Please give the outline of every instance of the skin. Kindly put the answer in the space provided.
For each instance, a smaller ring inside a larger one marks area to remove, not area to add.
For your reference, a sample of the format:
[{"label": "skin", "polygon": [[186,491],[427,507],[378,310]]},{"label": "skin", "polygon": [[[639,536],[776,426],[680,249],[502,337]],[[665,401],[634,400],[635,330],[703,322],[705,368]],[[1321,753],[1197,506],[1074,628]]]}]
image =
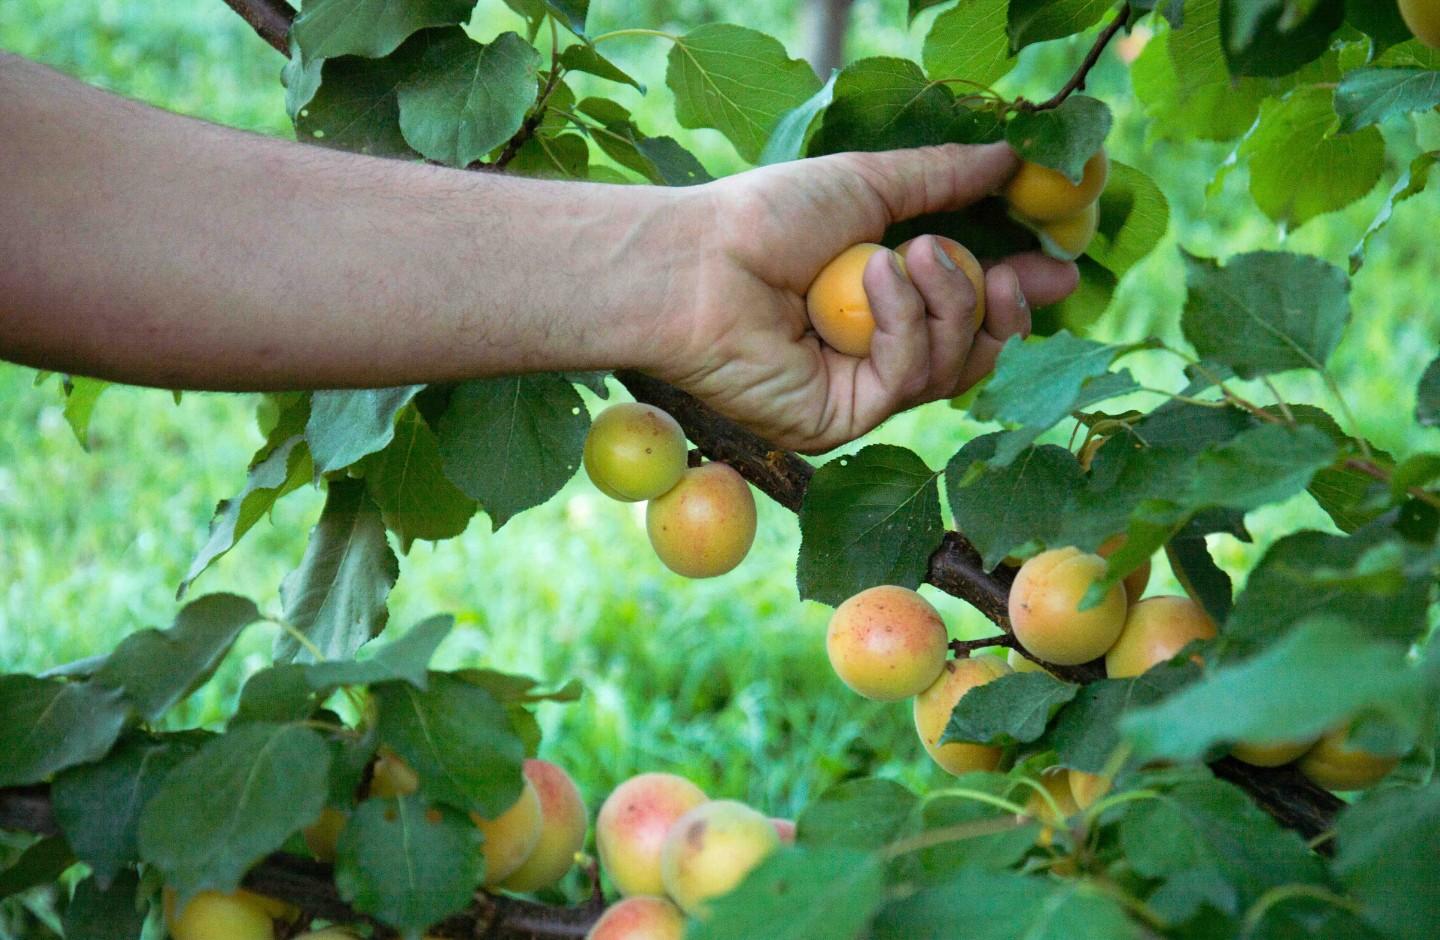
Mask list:
[{"label": "skin", "polygon": [[1042,223],[1037,226],[1037,232],[1044,250],[1051,257],[1067,261],[1073,261],[1084,255],[1098,230],[1100,216],[1098,203],[1092,203],[1074,215],[1053,221]]},{"label": "skin", "polygon": [[646,525],[651,544],[660,560],[675,573],[691,578],[715,577],[732,571],[744,559],[753,542],[756,530],[756,505],[748,483],[730,466],[719,461],[689,469],[673,488],[647,504]]},{"label": "skin", "polygon": [[1002,756],[1001,749],[972,743],[952,742],[942,745],[938,744],[955,706],[970,689],[1012,672],[1005,663],[994,657],[981,656],[946,662],[939,676],[932,685],[913,699],[913,716],[918,735],[927,753],[943,769],[956,776],[975,770],[993,771],[999,764]]},{"label": "skin", "polygon": [[1042,224],[1072,218],[1097,201],[1108,181],[1109,163],[1103,148],[1085,163],[1081,183],[1075,184],[1058,171],[1025,161],[1006,186],[1004,194],[1012,209],[1029,220]]},{"label": "skin", "polygon": [[1099,799],[1108,793],[1114,783],[1111,779],[1102,775],[1084,772],[1069,768],[1067,775],[1070,793],[1075,805],[1081,810],[1087,809]]},{"label": "skin", "polygon": [[1440,49],[1440,3],[1435,0],[1399,0],[1399,11],[1409,29],[1420,42],[1432,48]]},{"label": "skin", "polygon": [[1103,575],[1107,563],[1097,555],[1084,553],[1072,547],[1046,551],[1028,560],[1017,575],[1009,595],[1009,613],[1015,637],[1031,654],[1049,663],[1075,665],[1091,661],[1105,654],[1119,637],[1124,626],[1127,608],[1125,587],[1114,585],[1098,605],[1084,611],[1077,608],[1093,583]]},{"label": "skin", "polygon": [[1348,743],[1348,729],[1340,727],[1324,734],[1314,746],[1300,758],[1297,765],[1302,774],[1319,786],[1336,791],[1348,791],[1366,789],[1378,783],[1392,771],[1399,762],[1399,758],[1379,755],[1350,747]]},{"label": "skin", "polygon": [[682,940],[685,930],[684,915],[671,901],[662,897],[636,896],[624,899],[609,907],[586,935],[585,940]]},{"label": "skin", "polygon": [[[854,439],[905,407],[954,395],[989,373],[1005,339],[1029,331],[1029,305],[1052,304],[1075,289],[1077,269],[1034,253],[988,260],[986,327],[975,333],[969,278],[942,265],[933,251],[916,253],[907,279],[877,256],[863,274],[877,323],[871,355],[859,360],[826,347],[810,332],[803,295],[822,267],[849,245],[880,241],[891,224],[927,213],[958,210],[1002,188],[1020,162],[1006,144],[840,154],[764,167],[695,187],[627,186],[523,179],[350,154],[224,129],[129,102],[17,57],[0,55],[0,177],[7,181],[0,211],[0,343],[6,358],[40,368],[166,388],[248,390],[393,386],[534,371],[635,368],[669,381],[779,446],[818,453]],[[105,173],[95,173],[96,152],[105,154]]]},{"label": "skin", "polygon": [[616,788],[602,805],[596,819],[596,841],[602,867],[617,890],[627,896],[664,894],[660,863],[661,849],[667,830],[684,814],[707,801],[708,797],[699,787],[682,777],[663,773],[647,773],[629,779]]},{"label": "skin", "polygon": [[323,862],[335,862],[338,839],[348,820],[346,813],[332,807],[326,807],[322,812],[317,822],[304,829],[302,834],[307,847],[316,859]]},{"label": "skin", "polygon": [[933,606],[913,590],[885,584],[862,591],[843,602],[833,613],[827,630],[826,649],[834,671],[851,690],[864,697],[879,701],[897,701],[915,696],[934,683],[946,661],[948,636],[943,620]]},{"label": "skin", "polygon": [[[985,275],[982,264],[970,250],[955,240],[940,236],[933,236],[933,249],[941,249],[936,255],[942,265],[948,260],[967,276],[974,291],[974,321],[977,330],[982,326],[985,318],[985,300],[986,296]],[[910,263],[910,253],[922,240],[917,238],[909,240],[896,247],[896,252],[907,265]]]},{"label": "skin", "polygon": [[524,764],[524,774],[538,795],[542,821],[538,840],[533,850],[520,867],[501,883],[501,887],[516,892],[532,892],[556,884],[573,866],[576,853],[583,848],[589,824],[587,809],[577,786],[568,773],[557,765],[540,759],[527,759]]},{"label": "skin", "polygon": [[[1148,560],[1142,565],[1133,571],[1123,579],[1128,601],[1133,604],[1140,600],[1149,583],[1152,572],[1152,563]],[[1127,537],[1123,532],[1108,539],[1097,548],[1096,553],[1101,557],[1107,559],[1125,545]]]},{"label": "skin", "polygon": [[783,845],[793,845],[796,840],[796,824],[793,820],[771,816],[770,821]]},{"label": "skin", "polygon": [[590,479],[607,496],[626,502],[647,500],[661,495],[669,490],[679,481],[687,466],[687,447],[684,435],[678,423],[664,411],[651,405],[631,402],[618,404],[606,408],[594,419],[584,445],[583,464]]},{"label": "skin", "polygon": [[1141,675],[1155,665],[1170,660],[1188,644],[1197,640],[1212,639],[1219,634],[1214,623],[1201,605],[1188,597],[1174,596],[1156,596],[1138,602],[1130,607],[1121,635],[1105,655],[1107,675],[1112,678],[1121,678]]},{"label": "skin", "polygon": [[1316,744],[1314,739],[1300,742],[1250,743],[1238,743],[1232,746],[1230,755],[1243,762],[1260,767],[1277,767],[1291,763],[1307,752]]},{"label": "skin", "polygon": [[703,917],[708,914],[708,901],[727,894],[740,884],[750,872],[781,846],[779,835],[767,817],[738,801],[720,800],[702,804],[681,817],[667,834],[661,852],[662,879],[667,893],[689,916]]},{"label": "skin", "polygon": [[471,819],[484,835],[481,851],[485,861],[484,884],[488,887],[498,886],[517,871],[539,844],[542,828],[542,811],[538,791],[527,776],[520,796],[513,805],[491,821],[472,812]]},{"label": "skin", "polygon": [[208,891],[197,893],[182,910],[176,911],[175,893],[167,888],[164,894],[165,921],[173,940],[275,940],[274,918],[264,908],[258,896],[242,891],[230,894]]}]

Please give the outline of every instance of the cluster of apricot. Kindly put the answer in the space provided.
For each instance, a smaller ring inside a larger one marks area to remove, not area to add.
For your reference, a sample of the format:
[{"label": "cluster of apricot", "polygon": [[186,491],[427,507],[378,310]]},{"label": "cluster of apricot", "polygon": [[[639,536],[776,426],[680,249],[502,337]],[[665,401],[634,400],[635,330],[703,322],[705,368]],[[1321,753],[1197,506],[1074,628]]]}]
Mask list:
[{"label": "cluster of apricot", "polygon": [[[586,806],[574,781],[564,769],[545,760],[529,759],[524,762],[522,791],[515,803],[491,820],[472,812],[471,819],[484,836],[480,848],[484,861],[484,884],[487,888],[530,893],[556,884],[571,868],[586,839],[589,820]],[[173,892],[167,889],[165,896],[166,923],[174,940],[276,940],[276,924],[293,924],[302,914],[295,906],[243,890],[232,893],[201,892],[178,910]],[[414,770],[401,757],[383,748],[373,764],[367,794],[369,798],[393,799],[416,792],[420,781]],[[302,832],[307,846],[318,860],[332,862],[348,816],[340,810],[326,807],[319,819]],[[299,935],[295,940],[353,940],[359,936],[342,926],[333,926]]]},{"label": "cluster of apricot", "polygon": [[659,559],[674,572],[692,579],[723,575],[737,566],[748,553],[756,532],[756,505],[748,484],[732,467],[718,461],[688,468],[685,435],[676,420],[661,409],[643,403],[623,403],[606,408],[593,422],[584,445],[583,464],[592,482],[604,494],[622,502],[646,501],[646,532]]},{"label": "cluster of apricot", "polygon": [[645,773],[623,782],[606,800],[597,816],[596,839],[602,867],[624,899],[609,907],[587,935],[587,940],[681,940],[685,931],[685,915],[704,919],[708,914],[708,901],[732,891],[749,873],[782,844],[793,841],[795,828],[792,821],[767,817],[747,805],[733,800],[711,800],[695,783],[674,774]]},{"label": "cluster of apricot", "polygon": [[1004,195],[1010,207],[1012,218],[1029,228],[1037,235],[1045,252],[1061,260],[1073,260],[1083,255],[1098,230],[1100,213],[1098,201],[1108,180],[1109,164],[1106,153],[1102,148],[1084,164],[1081,181],[1075,183],[1058,171],[1026,160],[1005,188]]}]

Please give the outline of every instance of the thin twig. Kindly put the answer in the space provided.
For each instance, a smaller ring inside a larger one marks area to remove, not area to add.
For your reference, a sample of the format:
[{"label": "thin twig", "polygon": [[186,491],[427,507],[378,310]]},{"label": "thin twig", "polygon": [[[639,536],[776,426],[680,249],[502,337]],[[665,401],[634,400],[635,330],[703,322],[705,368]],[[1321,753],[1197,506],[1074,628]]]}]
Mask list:
[{"label": "thin twig", "polygon": [[260,37],[283,55],[289,56],[289,46],[288,33],[298,12],[284,0],[225,0],[226,4],[247,22]]},{"label": "thin twig", "polygon": [[1083,90],[1089,75],[1110,42],[1130,21],[1131,12],[1128,3],[1123,5],[1113,21],[1101,32],[1080,66],[1059,92],[1044,102],[1037,104],[1022,100],[1016,103],[1016,110],[1034,112],[1056,109],[1077,91]]}]

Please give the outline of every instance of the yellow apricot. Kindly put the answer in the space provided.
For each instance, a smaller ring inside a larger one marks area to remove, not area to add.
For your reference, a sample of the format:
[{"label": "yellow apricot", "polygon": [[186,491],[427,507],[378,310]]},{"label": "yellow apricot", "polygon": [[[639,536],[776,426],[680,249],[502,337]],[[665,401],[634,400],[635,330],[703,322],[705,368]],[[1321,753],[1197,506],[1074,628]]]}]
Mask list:
[{"label": "yellow apricot", "polygon": [[708,901],[727,894],[740,884],[750,872],[781,846],[779,836],[767,817],[739,801],[720,800],[705,803],[689,811],[676,822],[666,836],[661,851],[662,880],[667,894],[689,915],[703,918],[708,912]]},{"label": "yellow apricot", "polygon": [[596,842],[602,866],[616,889],[625,896],[664,894],[660,864],[661,846],[671,825],[690,810],[706,802],[708,798],[700,788],[686,778],[664,773],[646,773],[631,778],[618,786],[603,803],[596,820]]},{"label": "yellow apricot", "polygon": [[657,556],[672,571],[690,578],[704,578],[722,575],[734,569],[748,553],[756,533],[756,505],[748,483],[730,466],[718,461],[688,470],[670,491],[650,501],[647,507],[647,532]]},{"label": "yellow apricot", "polygon": [[[983,267],[973,253],[959,242],[942,236],[933,236],[943,248],[946,254],[967,277],[970,281],[974,290],[976,301],[974,317],[975,326],[977,331],[984,321],[986,312],[986,283]],[[896,252],[902,260],[908,262],[908,254],[917,239],[910,239],[898,246]]]},{"label": "yellow apricot", "polygon": [[[1132,605],[1140,600],[1149,582],[1152,572],[1152,562],[1147,559],[1141,566],[1133,571],[1123,579],[1128,601]],[[1096,552],[1101,557],[1107,559],[1125,545],[1128,537],[1124,532],[1113,536],[1100,545]]]},{"label": "yellow apricot", "polygon": [[1230,755],[1243,762],[1260,767],[1276,767],[1291,763],[1311,749],[1316,743],[1314,739],[1297,742],[1242,742],[1231,746]]},{"label": "yellow apricot", "polygon": [[1114,780],[1106,776],[1076,770],[1072,768],[1068,772],[1068,783],[1075,805],[1082,810],[1087,809],[1110,790]]},{"label": "yellow apricot", "polygon": [[1004,662],[994,657],[982,656],[948,661],[933,684],[914,699],[913,714],[916,730],[927,753],[943,769],[956,776],[975,770],[994,771],[1002,758],[1001,748],[964,742],[939,743],[955,706],[966,692],[1012,671]]},{"label": "yellow apricot", "polygon": [[[1072,792],[1069,772],[1062,768],[1049,768],[1041,774],[1038,781],[1052,799],[1048,801],[1039,791],[1033,791],[1025,806],[1027,814],[1043,823],[1037,842],[1044,848],[1053,843],[1055,829],[1064,825],[1066,820],[1080,812],[1080,807]],[[1059,815],[1055,812],[1058,807]]]},{"label": "yellow apricot", "polygon": [[1366,789],[1381,781],[1400,762],[1398,757],[1385,756],[1350,747],[1348,743],[1348,728],[1338,728],[1325,733],[1314,746],[1299,759],[1298,767],[1302,774],[1319,786],[1332,790],[1343,791]]},{"label": "yellow apricot", "polygon": [[1422,43],[1433,48],[1440,49],[1440,0],[1399,0],[1400,13],[1410,31]]},{"label": "yellow apricot", "polygon": [[167,887],[164,892],[164,920],[173,940],[275,940],[274,919],[261,902],[260,896],[244,891],[228,894],[212,891],[200,891],[177,913],[175,892]]},{"label": "yellow apricot", "polygon": [[1044,552],[1028,560],[1021,568],[1011,588],[1008,607],[1013,633],[1026,650],[1043,661],[1061,665],[1075,665],[1091,661],[1105,654],[1118,638],[1124,625],[1127,606],[1125,588],[1118,584],[1111,587],[1099,604],[1084,611],[1079,610],[1080,603],[1093,584],[1103,576],[1107,564],[1098,555],[1083,553],[1072,546]]},{"label": "yellow apricot", "polygon": [[1073,217],[1097,201],[1107,182],[1109,167],[1108,158],[1103,148],[1089,159],[1084,166],[1080,184],[1075,184],[1059,171],[1025,160],[1005,189],[1004,194],[1011,207],[1022,216],[1040,223],[1052,222]]},{"label": "yellow apricot", "polygon": [[1060,260],[1073,261],[1084,255],[1098,230],[1100,216],[1098,203],[1092,203],[1073,216],[1047,222],[1037,222],[1032,225],[1041,242],[1042,249],[1050,256]]},{"label": "yellow apricot", "polygon": [[671,901],[663,897],[645,896],[628,897],[609,907],[586,935],[585,940],[682,940],[685,930],[684,915]]},{"label": "yellow apricot", "polygon": [[775,829],[781,843],[785,845],[793,845],[796,840],[796,824],[794,820],[777,817],[771,817],[770,822]]},{"label": "yellow apricot", "polygon": [[863,273],[870,258],[878,252],[887,251],[883,246],[871,243],[860,243],[847,248],[829,262],[819,272],[806,293],[807,311],[811,325],[825,343],[843,354],[859,358],[868,357],[875,326],[873,311],[863,283]]},{"label": "yellow apricot", "polygon": [[1202,606],[1188,597],[1166,595],[1148,598],[1130,606],[1121,635],[1105,655],[1107,675],[1112,678],[1139,676],[1159,663],[1168,661],[1187,645],[1196,640],[1213,639],[1217,634],[1216,626]]},{"label": "yellow apricot", "polygon": [[578,787],[566,771],[553,763],[537,759],[527,759],[524,764],[524,774],[538,794],[542,820],[538,842],[528,858],[500,885],[507,890],[525,892],[535,891],[556,884],[573,866],[575,854],[583,848],[588,827],[588,813]]},{"label": "yellow apricot", "polygon": [[1025,656],[1017,650],[1011,648],[1006,655],[1006,663],[1015,672],[1036,672],[1049,674],[1047,669]]},{"label": "yellow apricot", "polygon": [[387,748],[381,747],[373,766],[369,792],[372,797],[393,798],[409,795],[416,792],[419,786],[419,777],[405,760]]},{"label": "yellow apricot", "polygon": [[896,701],[912,697],[930,686],[938,676],[948,653],[948,638],[944,622],[933,606],[915,591],[901,586],[883,585],[864,590],[843,602],[833,613],[827,630],[826,647],[830,663],[841,680],[857,694],[876,701]]},{"label": "yellow apricot", "polygon": [[317,821],[304,829],[302,835],[307,847],[315,858],[320,861],[330,863],[335,861],[338,839],[348,820],[346,813],[332,807],[325,807]]},{"label": "yellow apricot", "polygon": [[527,777],[524,781],[521,795],[513,804],[494,819],[487,819],[474,812],[470,814],[472,821],[484,835],[481,851],[485,861],[484,882],[485,886],[497,886],[516,871],[528,858],[539,842],[542,825],[540,800],[535,787]]},{"label": "yellow apricot", "polygon": [[359,940],[359,935],[345,928],[332,926],[315,931],[308,931],[296,936],[293,940]]},{"label": "yellow apricot", "polygon": [[587,435],[583,452],[583,464],[590,479],[605,494],[619,500],[631,502],[651,499],[668,491],[679,481],[687,466],[687,450],[684,433],[675,419],[659,408],[646,404],[631,402],[609,406],[595,418]]}]

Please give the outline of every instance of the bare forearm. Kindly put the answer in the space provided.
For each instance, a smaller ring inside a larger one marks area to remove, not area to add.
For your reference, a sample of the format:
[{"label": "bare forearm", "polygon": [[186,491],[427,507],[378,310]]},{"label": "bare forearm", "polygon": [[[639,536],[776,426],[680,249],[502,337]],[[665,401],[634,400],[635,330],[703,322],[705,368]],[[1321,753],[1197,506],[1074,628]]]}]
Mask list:
[{"label": "bare forearm", "polygon": [[383,385],[541,369],[647,366],[666,332],[687,263],[677,205],[685,197],[662,189],[528,181],[355,156],[248,135],[169,114],[102,93],[23,60],[0,57],[0,178],[6,179],[0,226],[0,358],[141,384],[191,388],[247,389]]}]

